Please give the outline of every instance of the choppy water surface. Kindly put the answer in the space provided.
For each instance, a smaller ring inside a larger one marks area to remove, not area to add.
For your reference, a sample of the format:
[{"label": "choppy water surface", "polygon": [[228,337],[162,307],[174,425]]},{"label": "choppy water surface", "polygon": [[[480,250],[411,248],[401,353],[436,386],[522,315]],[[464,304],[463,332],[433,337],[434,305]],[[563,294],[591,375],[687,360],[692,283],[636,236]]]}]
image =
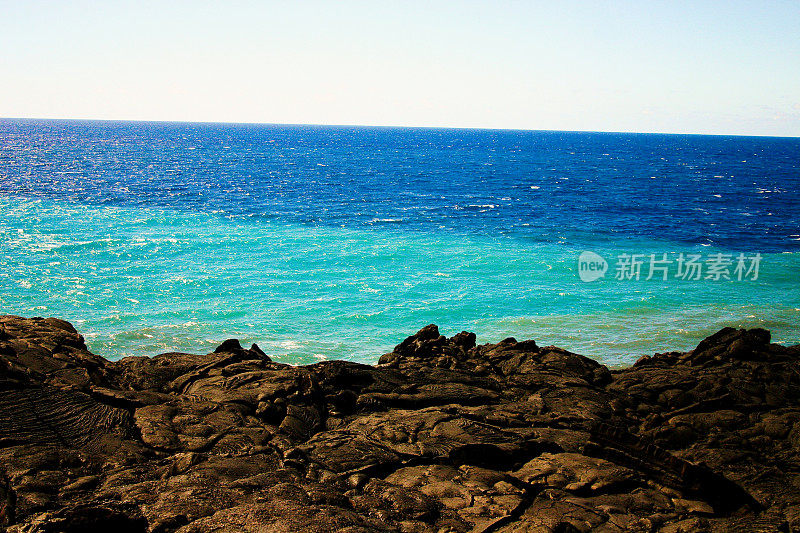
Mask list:
[{"label": "choppy water surface", "polygon": [[[337,357],[371,362],[419,327],[434,321],[448,335],[468,328],[485,343],[513,335],[562,346],[618,365],[658,350],[686,349],[723,325],[768,327],[779,342],[800,343],[800,139],[543,132],[281,126],[29,121],[3,120],[0,131],[0,313],[65,317],[80,327],[93,351],[113,358],[172,350],[207,351],[229,336],[256,343],[280,360],[299,363]],[[608,260],[606,276],[587,284],[578,277],[578,256],[588,249]],[[699,254],[705,269],[700,280],[679,279],[676,259]],[[623,254],[642,254],[641,279],[614,279]],[[650,253],[670,259],[668,281],[647,278]],[[704,279],[716,253],[730,258],[729,279]],[[736,261],[739,253],[749,259],[760,253],[760,271],[736,278]]]}]

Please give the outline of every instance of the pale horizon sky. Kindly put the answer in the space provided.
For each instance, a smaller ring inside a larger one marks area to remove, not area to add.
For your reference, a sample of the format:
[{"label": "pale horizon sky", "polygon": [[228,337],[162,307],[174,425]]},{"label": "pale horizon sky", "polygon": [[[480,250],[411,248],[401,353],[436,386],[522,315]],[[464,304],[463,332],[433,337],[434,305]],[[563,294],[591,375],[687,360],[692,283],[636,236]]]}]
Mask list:
[{"label": "pale horizon sky", "polygon": [[586,1],[580,2],[498,1],[248,2],[12,1],[0,0],[0,117],[409,126],[800,136],[800,1]]}]

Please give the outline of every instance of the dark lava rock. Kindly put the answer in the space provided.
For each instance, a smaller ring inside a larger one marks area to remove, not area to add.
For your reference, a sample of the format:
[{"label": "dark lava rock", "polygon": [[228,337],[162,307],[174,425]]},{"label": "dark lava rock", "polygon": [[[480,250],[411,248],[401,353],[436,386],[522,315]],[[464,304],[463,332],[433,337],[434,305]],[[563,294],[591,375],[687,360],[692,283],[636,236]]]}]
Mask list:
[{"label": "dark lava rock", "polygon": [[398,345],[375,366],[335,360],[299,367],[275,363],[255,345],[248,350],[232,339],[207,356],[173,353],[110,362],[89,352],[78,332],[64,320],[0,316],[0,527],[14,533],[100,531],[165,533],[303,531],[506,531],[577,532],[800,531],[800,348],[770,344],[769,331],[725,328],[686,353],[674,352],[644,357],[628,369],[611,371],[597,362],[559,348],[511,339],[476,347],[474,333],[461,332],[448,340],[431,324]]}]

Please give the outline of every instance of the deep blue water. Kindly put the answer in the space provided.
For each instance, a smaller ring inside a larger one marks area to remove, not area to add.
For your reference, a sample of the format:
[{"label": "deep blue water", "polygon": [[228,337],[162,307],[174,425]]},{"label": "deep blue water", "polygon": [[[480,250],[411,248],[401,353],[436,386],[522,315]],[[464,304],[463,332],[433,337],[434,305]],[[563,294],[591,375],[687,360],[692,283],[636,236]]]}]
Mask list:
[{"label": "deep blue water", "polygon": [[[437,322],[447,334],[471,328],[486,342],[512,334],[563,347],[618,363],[661,349],[690,349],[697,340],[722,325],[770,327],[779,342],[800,343],[800,139],[568,132],[70,121],[0,120],[0,313],[58,315],[77,323],[94,351],[112,357],[179,349],[202,352],[230,335],[253,341],[289,362],[338,357],[371,361],[427,322]],[[613,280],[614,260],[622,254],[700,254],[705,262],[715,253],[763,255],[757,280]],[[585,284],[577,276],[577,258],[584,249],[598,252],[612,264],[608,276]]]}]

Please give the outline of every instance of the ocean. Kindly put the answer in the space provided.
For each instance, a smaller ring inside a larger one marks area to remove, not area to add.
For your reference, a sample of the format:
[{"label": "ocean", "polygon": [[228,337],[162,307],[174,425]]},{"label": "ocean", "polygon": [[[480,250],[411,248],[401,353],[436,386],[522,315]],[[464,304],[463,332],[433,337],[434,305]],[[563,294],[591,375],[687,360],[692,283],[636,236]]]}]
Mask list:
[{"label": "ocean", "polygon": [[724,326],[768,328],[775,342],[800,344],[800,138],[784,138],[497,130],[28,120],[0,120],[0,313],[65,318],[82,331],[91,350],[110,359],[169,351],[208,352],[228,337],[256,343],[277,361],[300,364],[329,359],[346,359],[369,363],[426,324],[437,323],[444,335],[474,330],[480,342],[496,342],[508,336],[556,345],[615,366],[629,364],[645,353],[691,349],[702,338]]}]

